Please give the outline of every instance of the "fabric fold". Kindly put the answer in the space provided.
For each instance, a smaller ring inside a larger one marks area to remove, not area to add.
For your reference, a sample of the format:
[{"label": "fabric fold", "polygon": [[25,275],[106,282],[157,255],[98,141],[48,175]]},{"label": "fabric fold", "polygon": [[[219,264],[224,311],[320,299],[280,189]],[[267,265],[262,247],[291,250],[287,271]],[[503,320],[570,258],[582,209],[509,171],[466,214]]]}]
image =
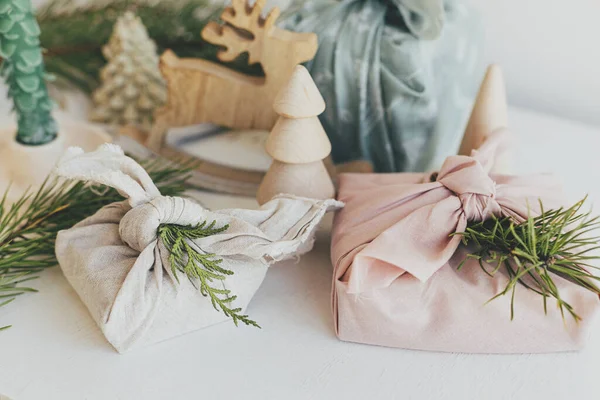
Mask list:
[{"label": "fabric fold", "polygon": [[[535,213],[539,207],[538,199],[547,204],[557,204],[552,193],[555,184],[534,176],[526,178],[514,178],[518,185],[512,185],[509,179],[498,185],[485,169],[490,166],[482,158],[488,156],[501,146],[501,140],[505,135],[505,131],[498,131],[472,156],[452,156],[447,158],[439,172],[429,175],[430,181],[433,176],[436,182],[423,183],[428,175],[424,175],[414,183],[408,183],[414,177],[410,174],[405,185],[403,175],[396,175],[395,180],[399,184],[381,188],[375,201],[371,192],[365,194],[365,203],[340,197],[343,201],[360,207],[360,212],[369,215],[368,209],[374,208],[376,213],[389,213],[396,216],[390,218],[395,223],[378,231],[373,239],[359,252],[354,256],[354,260],[364,258],[370,260],[360,264],[369,266],[378,279],[371,278],[366,286],[363,281],[364,272],[356,275],[358,280],[349,277],[348,282],[350,292],[382,287],[392,281],[391,277],[407,272],[424,282],[449,261],[461,242],[460,236],[452,234],[463,232],[469,221],[479,222],[494,217],[509,216],[520,219],[526,219],[529,212]],[[363,179],[361,175],[348,175],[341,178],[341,194],[347,191],[348,180]],[[391,274],[390,265],[402,272]],[[351,211],[350,207],[341,212],[342,216]],[[392,204],[385,203],[387,198],[394,199]],[[514,206],[523,203],[526,208]],[[385,209],[376,204],[386,204]]]},{"label": "fabric fold", "polygon": [[582,345],[587,327],[600,304],[596,295],[559,277],[555,280],[562,297],[576,308],[583,321],[563,320],[559,310],[549,307],[545,316],[541,295],[520,286],[515,294],[515,321],[510,320],[510,296],[503,296],[488,304],[490,299],[502,291],[508,282],[508,276],[502,271],[490,278],[481,268],[477,260],[468,259],[459,271],[458,266],[466,257],[469,251],[461,242],[460,232],[464,232],[468,223],[509,216],[518,221],[540,213],[540,200],[546,209],[555,209],[564,205],[560,182],[549,175],[514,176],[489,174],[497,153],[503,149],[508,132],[500,130],[491,134],[482,147],[468,156],[449,156],[438,172],[423,174],[342,174],[339,178],[340,185],[338,199],[346,205],[335,217],[332,241],[332,258],[334,273],[332,301],[336,333],[343,340],[389,346],[427,350],[495,353],[573,351]]},{"label": "fabric fold", "polygon": [[196,250],[222,260],[220,266],[233,273],[214,283],[222,290],[228,290],[237,297],[232,305],[244,310],[264,279],[268,266],[277,261],[301,255],[311,249],[317,227],[326,212],[339,208],[343,204],[334,200],[317,200],[284,195],[277,196],[257,210],[237,209],[210,211],[188,198],[162,196],[145,171],[117,147],[106,145],[89,154],[71,149],[59,163],[56,170],[59,176],[107,185],[120,191],[128,200],[103,207],[94,215],[59,233],[56,242],[56,255],[65,276],[87,307],[109,342],[120,352],[160,341],[227,320],[227,316],[213,307],[211,300],[199,291],[197,282],[192,282],[181,271],[175,277],[169,259],[170,253],[158,235],[158,229],[163,223],[194,227],[201,223],[215,223],[215,227],[228,227],[224,231],[187,241]]},{"label": "fabric fold", "polygon": [[402,172],[427,170],[444,160],[448,149],[457,148],[469,114],[471,101],[477,90],[479,76],[483,73],[483,64],[479,62],[482,45],[482,28],[475,8],[461,0],[297,0],[292,3],[282,19],[284,26],[290,30],[316,33],[319,40],[319,48],[315,57],[307,66],[328,106],[319,118],[333,145],[332,158],[337,163],[359,160],[370,160],[377,172]]}]

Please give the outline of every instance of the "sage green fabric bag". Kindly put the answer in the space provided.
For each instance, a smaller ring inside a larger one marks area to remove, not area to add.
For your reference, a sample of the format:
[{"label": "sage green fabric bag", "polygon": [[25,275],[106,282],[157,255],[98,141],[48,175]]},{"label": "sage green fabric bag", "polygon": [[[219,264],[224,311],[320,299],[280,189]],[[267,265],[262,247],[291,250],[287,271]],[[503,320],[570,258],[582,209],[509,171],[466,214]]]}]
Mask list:
[{"label": "sage green fabric bag", "polygon": [[446,156],[456,152],[483,69],[480,61],[482,28],[473,9],[463,0],[304,0],[287,11],[284,23],[285,28],[297,31],[312,31],[319,35],[319,50],[314,60],[307,65],[327,104],[327,109],[320,117],[333,145],[332,157],[336,163],[362,159],[371,161],[378,172],[409,171],[421,171],[437,167]]}]

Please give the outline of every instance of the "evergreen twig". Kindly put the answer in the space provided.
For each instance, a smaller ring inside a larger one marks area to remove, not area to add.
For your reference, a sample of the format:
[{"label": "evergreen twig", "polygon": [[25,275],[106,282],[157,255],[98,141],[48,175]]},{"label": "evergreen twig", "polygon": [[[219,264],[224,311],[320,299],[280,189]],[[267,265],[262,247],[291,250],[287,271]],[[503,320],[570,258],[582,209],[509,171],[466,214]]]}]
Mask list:
[{"label": "evergreen twig", "polygon": [[[56,235],[60,230],[69,228],[94,213],[107,204],[123,200],[122,196],[115,190],[86,184],[82,182],[67,182],[48,179],[38,190],[27,192],[18,200],[8,207],[6,201],[10,188],[5,192],[0,204],[0,307],[8,304],[18,296],[36,290],[22,284],[36,278],[38,273],[57,264],[54,249]],[[181,194],[186,188],[186,182],[194,165],[190,162],[178,165],[159,159],[141,162],[163,195],[175,196]]]},{"label": "evergreen twig", "polygon": [[[581,319],[572,306],[562,297],[553,277],[557,276],[599,295],[600,289],[597,285],[600,278],[590,271],[599,268],[591,263],[600,258],[594,254],[600,247],[598,243],[599,236],[592,235],[600,228],[600,217],[590,218],[590,212],[580,212],[586,198],[569,207],[552,210],[544,210],[540,201],[541,213],[538,217],[531,217],[522,222],[515,222],[511,217],[495,218],[468,226],[465,232],[460,233],[465,244],[473,243],[477,249],[466,257],[478,260],[483,271],[492,276],[504,267],[509,279],[504,289],[490,300],[507,294],[511,294],[511,321],[514,317],[514,296],[518,283],[542,296],[544,311],[547,312],[547,298],[554,299],[564,319],[565,311],[577,321]],[[463,268],[466,258],[457,268]]]},{"label": "evergreen twig", "polygon": [[198,247],[192,245],[193,240],[224,232],[228,229],[228,225],[219,228],[215,228],[216,220],[209,224],[205,221],[195,226],[185,226],[170,224],[161,225],[158,230],[160,238],[170,253],[169,258],[173,275],[178,279],[178,272],[184,273],[193,285],[197,287],[202,295],[210,298],[213,307],[218,311],[222,311],[226,316],[231,318],[237,327],[239,322],[259,328],[261,327],[247,315],[241,314],[242,309],[231,305],[237,299],[237,295],[232,295],[230,290],[221,285],[220,289],[216,284],[225,280],[227,276],[233,275],[233,271],[220,266],[223,260],[217,258],[215,254],[202,252]]}]

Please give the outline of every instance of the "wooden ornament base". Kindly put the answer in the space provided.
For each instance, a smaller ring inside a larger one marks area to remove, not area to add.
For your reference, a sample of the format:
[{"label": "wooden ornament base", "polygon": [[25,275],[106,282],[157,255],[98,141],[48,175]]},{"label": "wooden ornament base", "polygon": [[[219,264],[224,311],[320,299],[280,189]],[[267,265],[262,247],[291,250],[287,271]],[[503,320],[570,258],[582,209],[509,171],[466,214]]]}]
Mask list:
[{"label": "wooden ornament base", "polygon": [[272,165],[266,174],[256,196],[258,203],[262,205],[278,194],[283,193],[294,193],[296,196],[320,199],[335,198],[335,189],[331,179],[328,174],[322,160],[304,164],[290,164],[284,163],[274,160]]}]

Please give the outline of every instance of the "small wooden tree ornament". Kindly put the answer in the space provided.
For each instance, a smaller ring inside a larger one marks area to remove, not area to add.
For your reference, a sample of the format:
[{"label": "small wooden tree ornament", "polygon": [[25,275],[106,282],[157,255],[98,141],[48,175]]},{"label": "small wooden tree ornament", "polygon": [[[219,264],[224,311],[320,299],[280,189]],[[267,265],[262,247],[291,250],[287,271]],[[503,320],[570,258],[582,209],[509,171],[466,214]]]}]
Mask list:
[{"label": "small wooden tree ornament", "polygon": [[274,160],[257,192],[257,200],[260,204],[264,204],[276,195],[282,193],[293,194],[304,197],[320,199],[332,198],[335,194],[334,186],[323,161],[331,152],[331,145],[318,117],[325,109],[325,103],[309,73],[303,66],[297,66],[294,71],[287,85],[279,93],[275,99],[273,109],[280,116],[272,130],[266,143],[266,150],[272,156]]},{"label": "small wooden tree ornament", "polygon": [[[490,65],[482,82],[467,125],[462,141],[459,152],[460,155],[470,155],[472,150],[479,148],[490,134],[496,130],[508,127],[507,105],[505,85],[502,70],[499,65]],[[510,152],[504,151],[499,154],[494,163],[493,173],[511,173],[512,158]]]}]

